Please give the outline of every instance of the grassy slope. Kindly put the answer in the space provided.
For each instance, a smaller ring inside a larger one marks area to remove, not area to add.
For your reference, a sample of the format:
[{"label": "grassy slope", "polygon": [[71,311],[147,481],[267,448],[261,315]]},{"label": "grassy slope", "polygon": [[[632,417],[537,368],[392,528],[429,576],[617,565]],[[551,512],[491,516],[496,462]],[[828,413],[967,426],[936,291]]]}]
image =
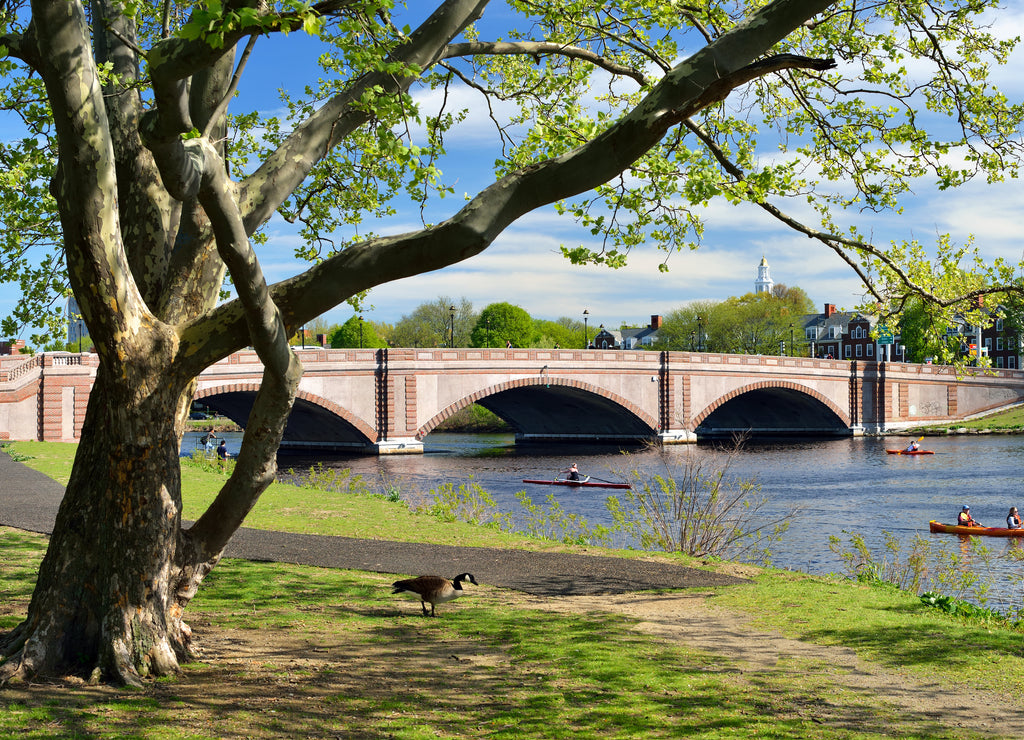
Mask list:
[{"label": "grassy slope", "polygon": [[1014,433],[1024,431],[1024,405],[974,419],[950,425],[921,427],[919,431],[926,431],[934,433],[947,433],[947,430],[965,429],[975,431],[986,430],[994,432],[1003,432]]}]

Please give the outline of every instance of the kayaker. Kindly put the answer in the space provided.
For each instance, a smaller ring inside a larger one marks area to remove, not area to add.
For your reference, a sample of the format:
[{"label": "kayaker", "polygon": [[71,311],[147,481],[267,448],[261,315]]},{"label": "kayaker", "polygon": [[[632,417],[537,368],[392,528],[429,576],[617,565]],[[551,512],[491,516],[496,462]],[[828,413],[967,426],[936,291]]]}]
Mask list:
[{"label": "kayaker", "polygon": [[970,506],[964,505],[958,517],[958,521],[957,522],[958,526],[979,527],[984,526],[974,520],[973,519],[970,513]]},{"label": "kayaker", "polygon": [[916,452],[919,448],[919,443],[916,439],[906,448],[905,452]]},{"label": "kayaker", "polygon": [[1006,520],[1008,529],[1021,529],[1021,521],[1019,517],[1017,507],[1010,507],[1008,516]]},{"label": "kayaker", "polygon": [[576,464],[574,462],[569,468],[560,472],[567,475],[566,479],[569,480],[576,481],[580,480],[580,475]]}]

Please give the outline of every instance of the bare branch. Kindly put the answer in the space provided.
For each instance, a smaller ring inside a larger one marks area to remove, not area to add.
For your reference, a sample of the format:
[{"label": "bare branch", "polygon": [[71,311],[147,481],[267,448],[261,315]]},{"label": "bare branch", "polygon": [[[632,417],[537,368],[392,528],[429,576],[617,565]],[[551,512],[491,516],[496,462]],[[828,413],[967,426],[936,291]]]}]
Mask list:
[{"label": "bare branch", "polygon": [[450,44],[443,50],[442,59],[479,55],[511,55],[534,56],[539,62],[540,56],[551,55],[586,61],[613,74],[624,76],[634,79],[641,87],[649,84],[641,71],[614,62],[590,50],[570,45],[547,42],[492,42],[476,41]]}]

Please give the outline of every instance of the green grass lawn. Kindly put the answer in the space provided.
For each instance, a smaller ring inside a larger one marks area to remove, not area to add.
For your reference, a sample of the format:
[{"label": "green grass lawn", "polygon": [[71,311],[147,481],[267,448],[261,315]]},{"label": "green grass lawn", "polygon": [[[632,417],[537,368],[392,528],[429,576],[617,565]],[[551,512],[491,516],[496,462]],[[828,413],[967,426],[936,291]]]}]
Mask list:
[{"label": "green grass lawn", "polygon": [[[429,620],[421,617],[418,603],[391,596],[389,575],[226,559],[211,573],[186,616],[207,653],[179,676],[153,681],[140,691],[60,683],[0,689],[0,738],[275,738],[279,737],[426,738],[976,738],[964,727],[943,728],[865,693],[845,689],[827,663],[780,655],[779,670],[754,671],[716,653],[716,645],[685,645],[639,631],[637,619],[599,609],[569,612],[547,610],[515,593],[482,585]],[[866,663],[927,684],[991,692],[1010,702],[1024,693],[1024,634],[1000,625],[946,615],[895,589],[764,569],[748,583],[715,590],[709,601],[714,610],[746,615],[754,627],[816,644],[853,649]],[[507,547],[570,548],[410,512],[404,504],[356,494],[332,494],[274,485],[246,524],[326,534]],[[12,629],[23,618],[47,538],[0,527],[0,630]],[[66,480],[74,446],[19,442],[7,448],[58,480]],[[224,479],[219,470],[184,467],[185,513],[194,517]]]},{"label": "green grass lawn", "polygon": [[938,433],[946,433],[950,430],[965,429],[971,431],[989,430],[987,431],[1009,433],[1024,432],[1024,406],[1019,406],[1014,408],[977,418],[952,424],[923,427],[915,431]]}]

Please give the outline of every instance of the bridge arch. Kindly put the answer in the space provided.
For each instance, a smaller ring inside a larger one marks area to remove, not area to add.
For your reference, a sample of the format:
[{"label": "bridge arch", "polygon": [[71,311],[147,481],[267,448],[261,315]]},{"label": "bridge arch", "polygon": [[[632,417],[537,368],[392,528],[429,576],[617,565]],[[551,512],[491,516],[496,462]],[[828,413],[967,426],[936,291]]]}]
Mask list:
[{"label": "bridge arch", "polygon": [[416,439],[421,440],[443,421],[462,409],[475,403],[491,411],[504,420],[515,430],[517,441],[580,441],[635,442],[655,438],[659,430],[658,421],[639,406],[600,386],[562,377],[533,377],[514,379],[489,386],[466,396],[440,410],[417,430]]},{"label": "bridge arch", "polygon": [[699,437],[708,438],[730,436],[735,432],[776,433],[788,436],[806,434],[845,436],[852,432],[850,414],[829,398],[813,388],[791,381],[779,380],[754,382],[732,390],[711,403],[693,419],[693,429]]},{"label": "bridge arch", "polygon": [[[377,431],[351,412],[326,398],[299,389],[287,422],[282,443],[283,447],[347,448],[364,449],[378,439]],[[194,397],[244,427],[260,384],[244,382],[198,389]]]}]

